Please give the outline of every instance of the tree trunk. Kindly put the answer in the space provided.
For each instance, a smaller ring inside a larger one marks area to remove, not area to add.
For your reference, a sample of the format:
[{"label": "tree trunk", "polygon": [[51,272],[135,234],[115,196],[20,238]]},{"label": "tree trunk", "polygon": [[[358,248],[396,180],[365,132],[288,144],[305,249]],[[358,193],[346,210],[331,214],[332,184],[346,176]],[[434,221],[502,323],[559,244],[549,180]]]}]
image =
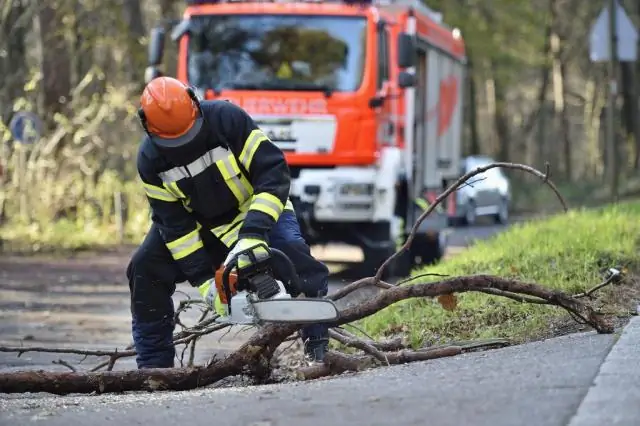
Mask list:
[{"label": "tree trunk", "polygon": [[[28,10],[26,1],[13,1],[3,18],[0,14],[0,52],[5,51],[6,55],[0,55],[0,74],[2,78],[2,90],[0,90],[0,123],[8,126],[13,114],[13,107],[15,100],[24,96],[24,88],[28,75],[27,56],[25,40],[30,28],[31,11]],[[7,165],[11,156],[11,148],[0,135],[0,188],[4,189],[9,182],[9,174]],[[7,191],[0,191],[0,225],[6,221],[6,211],[5,206],[8,196]]]},{"label": "tree trunk", "polygon": [[[43,2],[40,6],[38,17],[40,29],[40,40],[42,47],[42,105],[46,126],[51,130],[54,125],[54,114],[63,112],[71,94],[71,63],[69,51],[64,32],[65,25],[63,21],[64,11],[48,2]],[[59,151],[63,144],[58,144]]]},{"label": "tree trunk", "polygon": [[638,169],[639,158],[638,145],[638,132],[639,128],[637,119],[638,115],[638,108],[637,83],[634,84],[634,75],[633,64],[628,62],[624,62],[620,64],[621,70],[621,87],[623,102],[622,115],[624,126],[626,139],[629,143],[627,149],[630,156],[633,152],[633,165],[634,169]]},{"label": "tree trunk", "polygon": [[142,48],[141,41],[146,36],[146,31],[143,20],[143,16],[140,3],[140,0],[125,0],[123,6],[124,21],[128,32],[127,64],[128,78],[137,85],[144,85],[143,81],[146,58],[146,49]]},{"label": "tree trunk", "polygon": [[470,57],[468,61],[467,75],[468,89],[469,87],[468,98],[469,105],[468,112],[468,121],[470,141],[469,151],[469,155],[478,155],[481,151],[480,142],[477,119],[477,90],[473,62]]},{"label": "tree trunk", "polygon": [[[527,158],[533,158],[536,164],[544,164],[544,139],[541,139],[542,128],[544,128],[545,110],[548,89],[550,81],[551,67],[551,44],[552,22],[549,18],[545,30],[545,39],[542,56],[544,60],[543,64],[540,70],[540,84],[536,100],[537,105],[535,110],[529,115],[522,128],[523,139],[534,141],[536,146],[532,148],[531,144],[527,144]],[[535,127],[536,133],[533,138],[529,139],[530,134]]]},{"label": "tree trunk", "polygon": [[571,181],[572,177],[572,157],[568,118],[566,110],[565,93],[565,65],[562,58],[563,48],[563,41],[559,32],[559,5],[557,0],[551,0],[550,7],[552,25],[551,38],[550,36],[553,70],[553,83],[554,103],[555,119],[559,118],[563,144],[564,172],[567,181]]},{"label": "tree trunk", "polygon": [[[510,153],[510,133],[509,124],[508,107],[505,88],[500,80],[492,77],[493,98],[494,102],[493,108],[494,112],[494,123],[498,144],[498,161],[508,161]],[[491,70],[494,76],[497,74],[498,67],[494,60],[491,60]]]},{"label": "tree trunk", "polygon": [[28,74],[25,39],[30,28],[30,12],[27,8],[25,1],[13,1],[6,16],[0,23],[0,51],[5,51],[7,55],[0,55],[0,74],[2,78],[2,91],[0,91],[0,120],[7,124],[11,118],[14,100],[24,95],[24,87]]},{"label": "tree trunk", "polygon": [[73,88],[78,85],[86,76],[89,72],[93,63],[93,49],[91,43],[87,42],[87,28],[93,28],[95,20],[91,13],[87,10],[82,0],[75,0],[75,8],[74,12],[71,16],[72,40],[71,44],[72,58],[73,76],[71,84]]}]

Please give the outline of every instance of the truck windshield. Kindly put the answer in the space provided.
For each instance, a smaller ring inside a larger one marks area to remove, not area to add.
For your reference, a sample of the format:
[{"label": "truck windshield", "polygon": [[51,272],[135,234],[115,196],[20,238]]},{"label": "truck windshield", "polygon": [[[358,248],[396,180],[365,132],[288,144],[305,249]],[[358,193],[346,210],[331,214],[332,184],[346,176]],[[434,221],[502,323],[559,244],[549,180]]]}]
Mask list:
[{"label": "truck windshield", "polygon": [[361,83],[365,63],[366,19],[358,17],[280,15],[209,15],[192,17],[192,30],[189,38],[188,59],[188,77],[190,84],[201,89],[276,90],[308,90],[349,92],[357,90]]}]

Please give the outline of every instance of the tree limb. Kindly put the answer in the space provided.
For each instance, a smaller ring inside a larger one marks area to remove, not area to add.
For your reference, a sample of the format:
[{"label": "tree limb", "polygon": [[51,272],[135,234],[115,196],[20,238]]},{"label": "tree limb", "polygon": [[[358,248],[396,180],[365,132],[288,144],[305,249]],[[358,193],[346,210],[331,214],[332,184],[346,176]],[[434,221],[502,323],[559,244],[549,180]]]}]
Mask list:
[{"label": "tree limb", "polygon": [[549,166],[547,162],[545,169],[545,174],[536,169],[526,165],[514,163],[495,162],[485,166],[479,167],[465,174],[461,177],[436,198],[426,211],[422,213],[413,226],[411,231],[407,239],[401,248],[388,258],[383,263],[378,270],[374,278],[373,285],[379,285],[382,275],[390,263],[410,248],[411,244],[420,225],[435,209],[439,205],[453,192],[470,178],[496,167],[521,170],[534,175],[539,178],[552,189],[566,212],[568,209],[567,205],[554,183],[549,180]]}]

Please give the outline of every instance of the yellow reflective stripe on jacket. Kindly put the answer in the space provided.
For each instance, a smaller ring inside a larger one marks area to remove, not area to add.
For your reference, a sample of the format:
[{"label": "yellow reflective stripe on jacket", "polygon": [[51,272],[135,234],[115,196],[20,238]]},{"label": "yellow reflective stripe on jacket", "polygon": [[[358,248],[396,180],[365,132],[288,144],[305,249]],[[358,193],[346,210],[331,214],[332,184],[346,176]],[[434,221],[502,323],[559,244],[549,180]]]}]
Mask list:
[{"label": "yellow reflective stripe on jacket", "polygon": [[225,246],[230,247],[237,241],[239,233],[240,228],[248,212],[244,211],[234,218],[232,222],[228,224],[221,225],[216,227],[211,230],[213,233]]},{"label": "yellow reflective stripe on jacket", "polygon": [[163,201],[174,202],[178,200],[177,197],[170,192],[165,189],[161,187],[156,186],[143,182],[143,185],[146,195],[151,198]]},{"label": "yellow reflective stripe on jacket", "polygon": [[[252,209],[253,203],[247,202],[240,206],[241,211],[230,223],[221,225],[214,227],[211,231],[225,246],[230,247],[237,242],[241,226],[247,214],[247,209]],[[288,199],[286,204],[284,210],[294,211],[292,202]]]},{"label": "yellow reflective stripe on jacket", "polygon": [[425,211],[428,209],[429,205],[429,203],[425,200],[421,198],[417,198],[416,197],[415,202],[418,206],[420,208],[424,211]]},{"label": "yellow reflective stripe on jacket", "polygon": [[239,206],[240,213],[229,223],[214,227],[211,231],[225,246],[230,247],[237,241],[240,228],[247,214],[250,204],[248,201]]},{"label": "yellow reflective stripe on jacket", "polygon": [[228,155],[226,158],[216,161],[216,164],[227,185],[238,201],[241,204],[248,200],[252,194],[252,187],[246,178],[242,173],[233,155]]},{"label": "yellow reflective stripe on jacket", "polygon": [[181,189],[180,189],[175,181],[167,182],[163,183],[163,184],[167,190],[181,201],[185,209],[190,212],[194,211],[189,206],[190,198],[185,195]]},{"label": "yellow reflective stripe on jacket", "polygon": [[240,161],[247,170],[251,169],[250,168],[253,157],[259,146],[263,142],[268,140],[267,136],[259,129],[254,129],[247,138],[245,142],[242,150],[239,157]]},{"label": "yellow reflective stripe on jacket", "polygon": [[[425,211],[429,208],[431,204],[424,199],[422,198],[416,198],[414,201],[419,208],[423,210],[423,212]],[[444,211],[444,207],[440,203],[437,207],[436,205],[435,211],[436,211],[440,213]]]},{"label": "yellow reflective stripe on jacket", "polygon": [[252,210],[260,211],[268,215],[274,219],[276,222],[282,213],[284,206],[280,200],[272,194],[268,193],[261,193],[254,196],[252,202],[249,209]]},{"label": "yellow reflective stripe on jacket", "polygon": [[163,184],[167,191],[174,195],[177,198],[186,198],[185,195],[180,189],[175,181],[171,182],[164,182]]},{"label": "yellow reflective stripe on jacket", "polygon": [[197,250],[203,247],[203,243],[200,237],[199,232],[202,226],[198,223],[195,230],[177,239],[166,244],[172,255],[175,260],[181,259],[191,254]]}]

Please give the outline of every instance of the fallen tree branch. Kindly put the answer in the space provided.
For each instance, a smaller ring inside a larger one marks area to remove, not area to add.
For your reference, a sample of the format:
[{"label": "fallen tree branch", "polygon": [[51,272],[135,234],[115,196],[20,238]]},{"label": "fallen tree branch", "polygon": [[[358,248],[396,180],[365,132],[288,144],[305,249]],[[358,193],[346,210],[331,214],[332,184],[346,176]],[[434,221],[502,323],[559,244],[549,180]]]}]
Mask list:
[{"label": "fallen tree branch", "polygon": [[51,353],[68,354],[73,354],[89,356],[115,356],[113,355],[128,356],[135,355],[135,351],[130,351],[118,352],[118,350],[111,351],[97,350],[90,350],[57,348],[35,347],[25,347],[22,346],[18,347],[0,347],[0,352],[11,353],[17,353],[19,358],[23,354],[29,352]]},{"label": "fallen tree branch", "polygon": [[543,299],[531,297],[524,296],[496,289],[483,289],[478,291],[483,293],[505,297],[519,302],[526,303],[537,304],[550,305],[551,303]]},{"label": "fallen tree branch", "polygon": [[371,277],[367,277],[353,282],[343,287],[329,295],[325,297],[330,300],[336,301],[359,289],[370,286],[374,286],[383,289],[389,289],[395,287],[392,284],[382,281],[375,282]]},{"label": "fallen tree branch", "polygon": [[[377,358],[371,355],[349,355],[337,352],[329,351],[326,356],[324,364],[311,366],[302,368],[296,371],[296,378],[299,380],[313,380],[318,378],[340,374],[347,372],[356,372],[374,368],[379,366]],[[387,352],[383,353],[386,365],[395,365],[428,360],[458,355],[462,353],[463,349],[458,346],[449,346],[428,350],[415,351],[411,350],[403,350],[395,352]]]},{"label": "fallen tree branch", "polygon": [[618,282],[622,279],[622,275],[621,271],[615,268],[611,268],[608,270],[609,274],[606,280],[601,283],[582,293],[577,294],[573,297],[579,298],[584,297],[591,297],[592,294],[601,289],[613,283]]},{"label": "fallen tree branch", "polygon": [[[0,373],[0,392],[8,393],[23,392],[48,392],[58,394],[95,392],[100,393],[140,390],[185,390],[209,385],[230,376],[247,374],[259,380],[266,378],[269,373],[269,363],[276,348],[300,327],[295,324],[280,325],[270,324],[260,329],[245,343],[229,356],[206,367],[201,366],[184,368],[154,369],[119,372],[68,373],[36,371]],[[456,277],[441,281],[390,288],[358,305],[342,310],[339,320],[330,326],[335,327],[361,319],[402,300],[413,298],[434,297],[445,294],[494,289],[541,298],[553,305],[561,307],[579,317],[600,333],[611,333],[614,328],[589,306],[566,294],[532,283],[528,283],[487,275],[476,275],[465,277]],[[390,363],[424,359],[425,355],[413,355],[409,352],[398,351],[392,355],[385,353]],[[373,282],[374,277],[368,279]]]},{"label": "fallen tree branch", "polygon": [[339,327],[332,329],[333,332],[341,334],[346,337],[350,339],[362,340],[365,343],[372,346],[377,349],[383,351],[395,351],[406,348],[402,341],[402,338],[396,338],[391,340],[385,341],[377,341],[370,339],[365,340],[360,338],[349,332],[343,328]]},{"label": "fallen tree branch", "polygon": [[480,174],[492,168],[506,168],[510,169],[521,170],[534,175],[542,180],[542,182],[549,186],[556,195],[566,212],[568,209],[567,205],[554,183],[549,180],[549,164],[545,163],[545,174],[536,169],[526,165],[514,163],[499,162],[495,162],[485,166],[479,167],[465,174],[452,184],[443,192],[431,204],[426,211],[421,214],[412,228],[404,244],[392,255],[384,261],[377,271],[373,281],[373,285],[377,285],[381,280],[382,275],[388,266],[398,257],[409,249],[418,230],[421,224],[447,197],[461,186],[470,178]]}]

